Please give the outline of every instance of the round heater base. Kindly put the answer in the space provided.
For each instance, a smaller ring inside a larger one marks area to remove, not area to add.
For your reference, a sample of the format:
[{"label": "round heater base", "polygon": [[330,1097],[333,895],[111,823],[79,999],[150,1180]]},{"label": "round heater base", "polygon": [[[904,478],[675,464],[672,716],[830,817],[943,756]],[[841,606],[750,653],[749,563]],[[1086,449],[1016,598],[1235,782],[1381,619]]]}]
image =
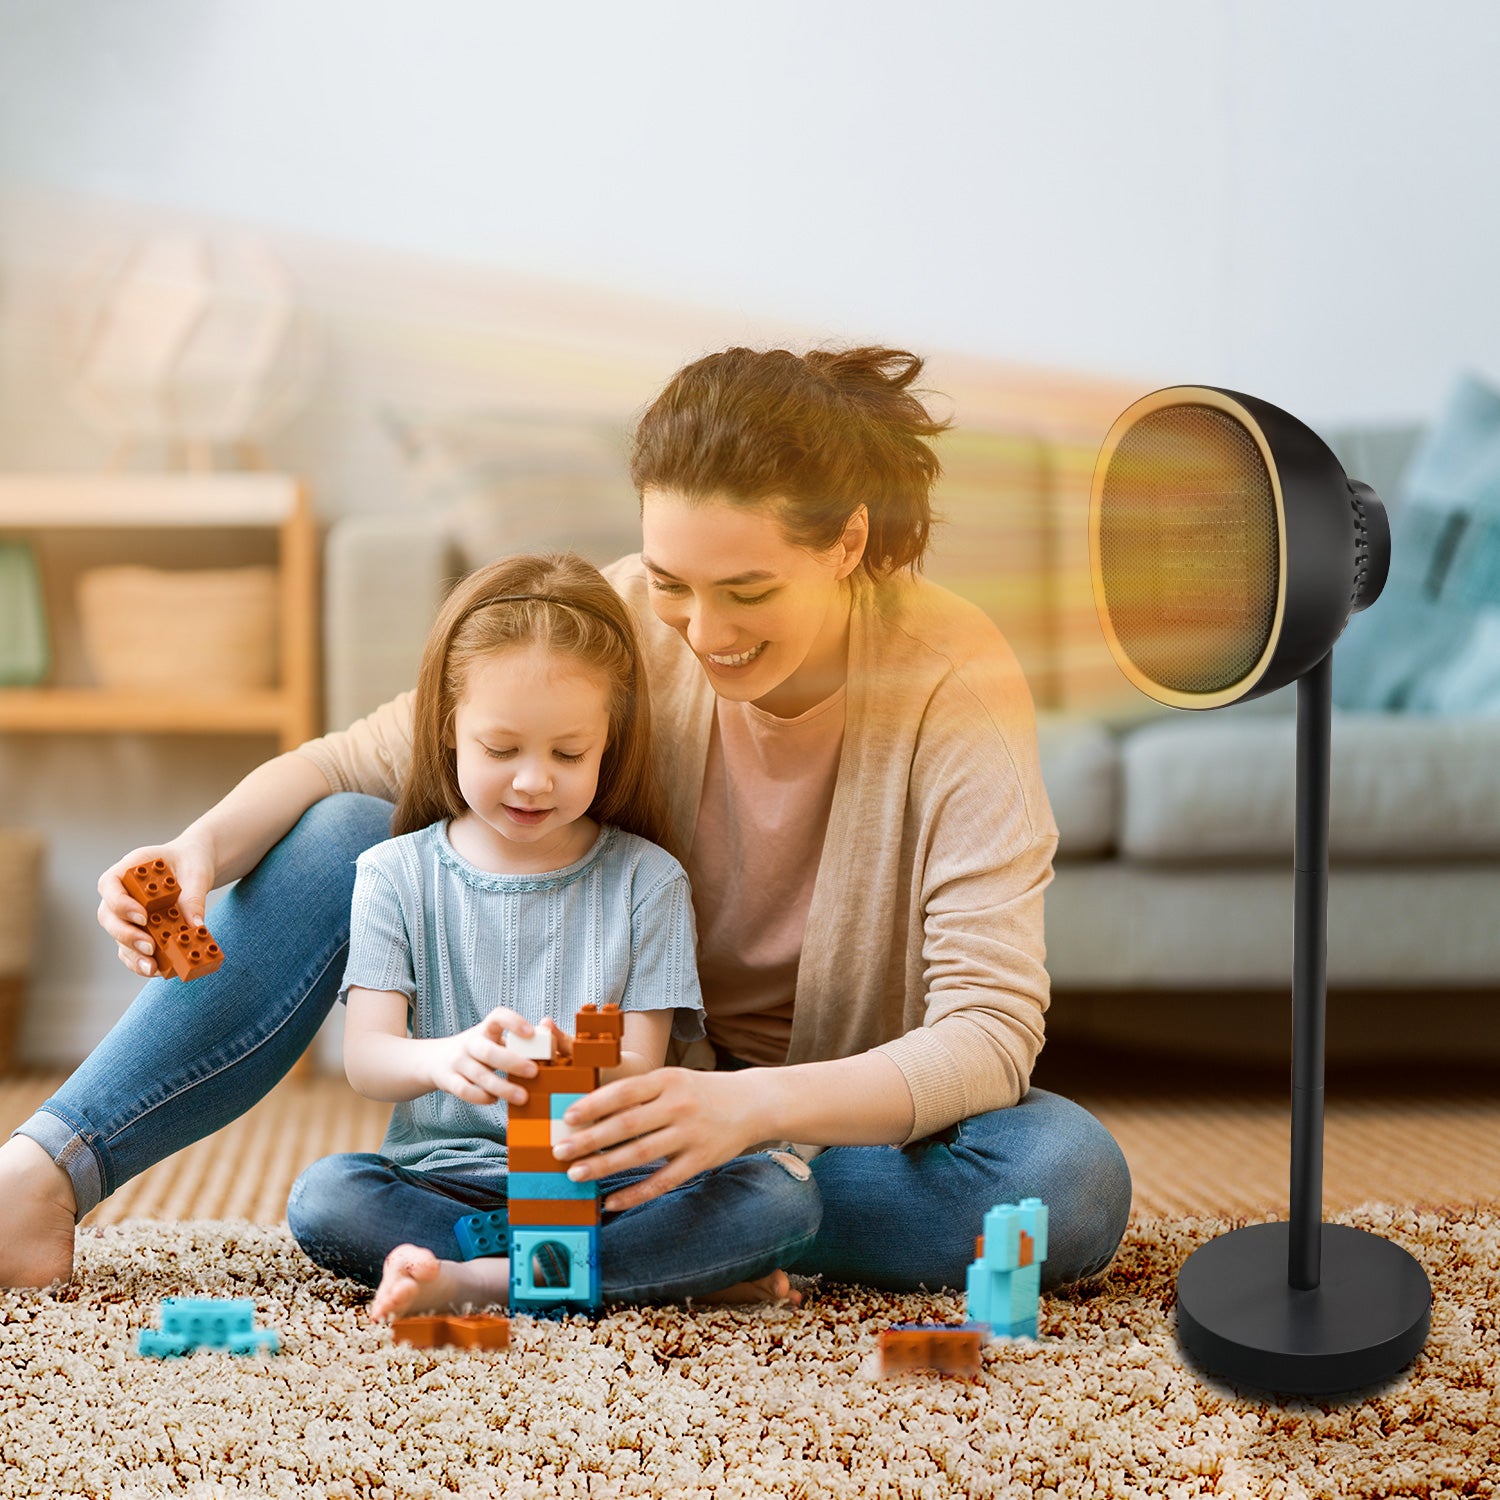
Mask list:
[{"label": "round heater base", "polygon": [[1430,1326],[1431,1288],[1422,1266],[1404,1249],[1374,1234],[1344,1225],[1322,1224],[1320,1285],[1307,1291],[1291,1287],[1288,1277],[1290,1224],[1279,1222],[1248,1226],[1220,1236],[1196,1250],[1183,1265],[1177,1279],[1177,1321],[1179,1341],[1186,1354],[1205,1371],[1235,1383],[1279,1393],[1329,1395],[1379,1383],[1400,1371],[1423,1346]]}]

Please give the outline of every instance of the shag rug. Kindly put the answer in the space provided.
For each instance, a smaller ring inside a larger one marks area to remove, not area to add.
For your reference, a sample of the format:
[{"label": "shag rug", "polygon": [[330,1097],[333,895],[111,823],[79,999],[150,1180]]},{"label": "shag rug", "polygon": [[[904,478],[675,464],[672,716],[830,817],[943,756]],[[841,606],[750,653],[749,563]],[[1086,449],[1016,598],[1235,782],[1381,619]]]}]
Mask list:
[{"label": "shag rug", "polygon": [[[1369,1205],[1337,1218],[1401,1242],[1422,1261],[1435,1287],[1430,1340],[1411,1368],[1383,1387],[1335,1401],[1273,1401],[1195,1376],[1177,1350],[1173,1321],[1174,1277],[1185,1256],[1232,1221],[1193,1219],[1136,1222],[1105,1278],[1042,1301],[1039,1340],[986,1346],[982,1376],[878,1375],[877,1333],[894,1322],[961,1320],[959,1295],[890,1295],[809,1282],[803,1309],[636,1308],[560,1322],[515,1319],[508,1353],[408,1349],[366,1321],[364,1291],[311,1267],[282,1228],[235,1222],[130,1222],[82,1234],[75,1281],[55,1290],[0,1292],[0,1495],[17,1496],[559,1497],[979,1497],[1232,1496],[1245,1498],[1500,1495],[1500,1409],[1496,1375],[1500,1208],[1405,1210]],[[136,1336],[171,1294],[254,1298],[257,1324],[279,1330],[281,1353],[246,1357],[204,1352],[173,1361],[136,1356]]]}]

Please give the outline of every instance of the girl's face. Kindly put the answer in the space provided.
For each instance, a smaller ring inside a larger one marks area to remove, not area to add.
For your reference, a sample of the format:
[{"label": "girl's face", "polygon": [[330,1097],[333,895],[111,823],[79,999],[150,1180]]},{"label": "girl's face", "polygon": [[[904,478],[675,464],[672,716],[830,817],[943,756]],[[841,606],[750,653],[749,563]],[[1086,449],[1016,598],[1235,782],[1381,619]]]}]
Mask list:
[{"label": "girl's face", "polygon": [[796,716],[829,695],[845,680],[849,597],[844,582],[859,564],[869,532],[864,507],[854,513],[841,540],[826,552],[811,552],[788,541],[773,506],[745,507],[726,500],[690,501],[670,491],[647,488],[642,507],[643,554],[656,615],[680,634],[696,655],[716,693],[733,701],[752,702],[782,717]]},{"label": "girl's face", "polygon": [[593,843],[598,827],[585,815],[595,796],[609,728],[609,685],[604,675],[569,655],[534,646],[517,646],[479,660],[469,670],[462,699],[457,704],[449,744],[455,750],[457,778],[469,814],[455,822],[449,834],[463,833],[465,857],[473,859],[472,849],[487,856],[473,861],[499,870],[518,865],[528,870],[559,868],[581,857]]}]

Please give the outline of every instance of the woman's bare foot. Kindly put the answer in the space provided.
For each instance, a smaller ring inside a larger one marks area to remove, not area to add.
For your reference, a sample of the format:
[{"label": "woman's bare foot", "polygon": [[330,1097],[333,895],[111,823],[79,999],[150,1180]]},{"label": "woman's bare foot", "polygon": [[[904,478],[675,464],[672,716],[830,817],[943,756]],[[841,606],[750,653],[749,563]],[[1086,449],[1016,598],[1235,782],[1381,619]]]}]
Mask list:
[{"label": "woman's bare foot", "polygon": [[690,1299],[700,1304],[733,1304],[784,1303],[793,1307],[801,1307],[802,1294],[791,1287],[789,1278],[783,1270],[778,1269],[765,1277],[736,1284],[711,1294]]},{"label": "woman's bare foot", "polygon": [[371,1322],[423,1313],[507,1304],[510,1265],[505,1257],[484,1257],[468,1262],[443,1261],[427,1248],[406,1243],[391,1250],[384,1261],[382,1279],[369,1307]]},{"label": "woman's bare foot", "polygon": [[70,1178],[34,1140],[17,1134],[0,1145],[0,1287],[45,1287],[71,1278],[73,1267],[76,1200]]}]

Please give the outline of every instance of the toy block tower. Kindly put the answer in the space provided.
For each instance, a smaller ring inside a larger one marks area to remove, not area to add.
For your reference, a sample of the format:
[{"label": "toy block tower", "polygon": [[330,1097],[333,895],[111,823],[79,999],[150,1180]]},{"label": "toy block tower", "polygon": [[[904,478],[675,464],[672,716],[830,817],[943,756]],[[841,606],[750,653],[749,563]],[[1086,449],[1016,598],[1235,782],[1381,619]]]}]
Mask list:
[{"label": "toy block tower", "polygon": [[[598,1086],[600,1070],[619,1065],[624,1019],[619,1007],[585,1005],[576,1014],[571,1058],[551,1058],[551,1033],[540,1028],[530,1041],[537,1042],[538,1075],[527,1082],[528,1102],[507,1107],[508,1212],[465,1216],[454,1228],[466,1257],[508,1254],[510,1265],[510,1311],[549,1315],[600,1307],[598,1184],[573,1182],[552,1153],[553,1146],[572,1132],[561,1117],[570,1106]],[[508,1036],[508,1046],[522,1041]]]},{"label": "toy block tower", "polygon": [[1024,1198],[1017,1204],[998,1204],[985,1215],[982,1234],[976,1242],[976,1260],[968,1270],[966,1306],[969,1319],[991,1325],[992,1337],[1037,1337],[1040,1282],[1040,1266],[1047,1253],[1047,1207],[1039,1198]]}]

